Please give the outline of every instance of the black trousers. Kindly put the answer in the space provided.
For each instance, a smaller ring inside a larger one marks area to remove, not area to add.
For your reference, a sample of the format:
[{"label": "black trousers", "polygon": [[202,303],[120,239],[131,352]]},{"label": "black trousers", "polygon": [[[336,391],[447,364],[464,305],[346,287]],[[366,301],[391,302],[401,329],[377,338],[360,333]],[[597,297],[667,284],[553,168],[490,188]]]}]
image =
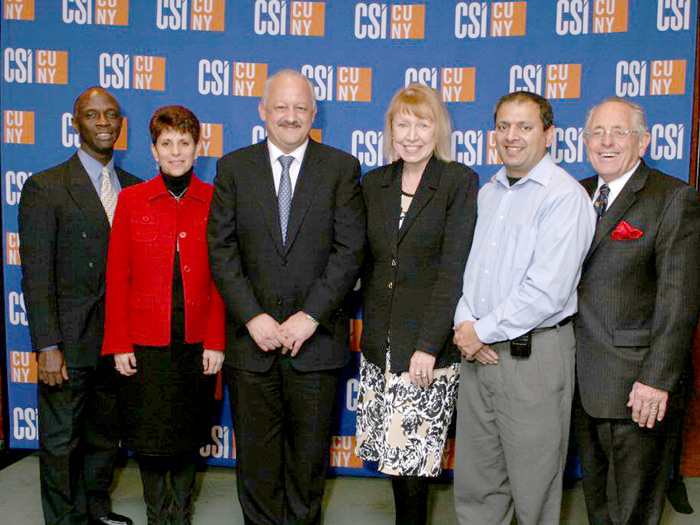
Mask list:
[{"label": "black trousers", "polygon": [[583,485],[589,522],[593,524],[626,524],[635,525],[658,524],[662,516],[665,500],[665,492],[669,481],[668,474],[672,456],[667,441],[669,428],[678,414],[670,410],[661,423],[657,423],[653,429],[641,428],[630,419],[605,419],[593,418],[586,413],[577,394],[574,401],[574,420],[583,472]]},{"label": "black trousers", "polygon": [[328,459],[332,411],[341,370],[306,372],[296,371],[291,364],[292,358],[279,355],[269,371],[262,373],[250,372],[229,367],[228,374],[232,408],[232,415],[237,447],[237,485],[239,498],[247,524],[263,525],[296,524],[320,524],[322,500]]},{"label": "black trousers", "polygon": [[39,385],[38,405],[39,409],[40,434],[39,438],[41,495],[45,522],[52,525],[86,524],[89,517],[105,516],[110,510],[109,487],[111,483],[115,456],[119,441],[119,426],[116,393],[116,372],[114,368],[113,357],[101,357],[97,367],[68,369],[69,380],[58,386]]}]

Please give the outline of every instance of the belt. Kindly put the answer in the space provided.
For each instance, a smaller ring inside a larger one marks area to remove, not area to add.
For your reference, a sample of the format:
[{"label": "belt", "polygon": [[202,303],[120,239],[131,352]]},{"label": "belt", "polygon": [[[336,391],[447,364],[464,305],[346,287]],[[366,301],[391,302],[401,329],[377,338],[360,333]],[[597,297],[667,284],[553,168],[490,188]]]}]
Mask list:
[{"label": "belt", "polygon": [[535,334],[536,333],[540,333],[555,329],[557,329],[567,325],[572,321],[574,316],[568,316],[560,321],[560,322],[550,327],[538,328],[532,330],[531,333]]}]

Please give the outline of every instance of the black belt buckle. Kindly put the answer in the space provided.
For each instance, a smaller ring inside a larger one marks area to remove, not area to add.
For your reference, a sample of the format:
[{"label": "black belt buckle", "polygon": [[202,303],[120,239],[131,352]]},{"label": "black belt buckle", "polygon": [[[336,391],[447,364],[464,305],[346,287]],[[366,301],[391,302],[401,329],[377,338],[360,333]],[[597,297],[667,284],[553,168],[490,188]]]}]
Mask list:
[{"label": "black belt buckle", "polygon": [[510,354],[513,359],[520,359],[524,360],[529,358],[531,354],[531,342],[532,336],[531,331],[517,338],[510,341]]}]

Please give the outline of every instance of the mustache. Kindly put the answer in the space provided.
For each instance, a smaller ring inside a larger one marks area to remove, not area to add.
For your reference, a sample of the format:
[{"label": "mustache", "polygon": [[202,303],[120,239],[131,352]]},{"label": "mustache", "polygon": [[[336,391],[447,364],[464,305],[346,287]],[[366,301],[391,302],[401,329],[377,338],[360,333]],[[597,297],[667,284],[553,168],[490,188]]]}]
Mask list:
[{"label": "mustache", "polygon": [[292,120],[294,121],[286,120],[282,120],[277,123],[278,126],[291,126],[296,127],[298,128],[302,126],[301,122],[298,120]]}]

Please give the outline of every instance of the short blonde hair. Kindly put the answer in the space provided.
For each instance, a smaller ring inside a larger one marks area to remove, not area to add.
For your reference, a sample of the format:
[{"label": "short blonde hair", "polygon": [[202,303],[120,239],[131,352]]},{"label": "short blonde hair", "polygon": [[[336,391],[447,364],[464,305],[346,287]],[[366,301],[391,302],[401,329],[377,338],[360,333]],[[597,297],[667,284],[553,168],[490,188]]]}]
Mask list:
[{"label": "short blonde hair", "polygon": [[436,125],[436,142],[434,154],[437,158],[446,161],[452,161],[453,157],[450,145],[450,139],[452,131],[452,124],[450,116],[439,93],[433,88],[417,83],[413,83],[408,86],[399,90],[393,97],[391,101],[385,117],[384,136],[384,149],[385,157],[390,163],[398,159],[393,143],[392,127],[394,118],[401,113],[409,113],[419,118],[433,121]]}]

